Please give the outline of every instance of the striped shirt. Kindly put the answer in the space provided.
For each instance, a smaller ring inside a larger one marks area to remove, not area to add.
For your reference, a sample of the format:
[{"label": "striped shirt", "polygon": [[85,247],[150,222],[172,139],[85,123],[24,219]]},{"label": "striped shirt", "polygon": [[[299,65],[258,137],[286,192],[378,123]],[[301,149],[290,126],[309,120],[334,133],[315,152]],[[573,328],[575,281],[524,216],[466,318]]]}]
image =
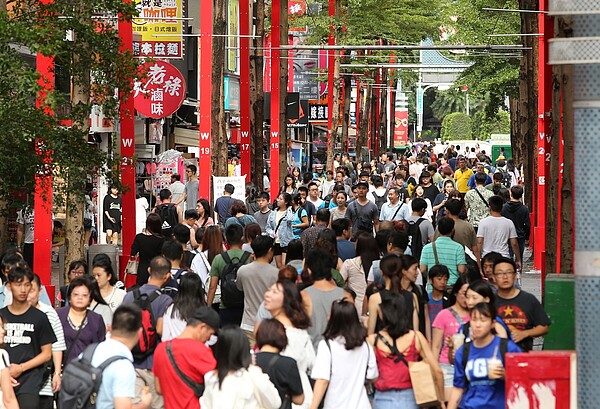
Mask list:
[{"label": "striped shirt", "polygon": [[[438,257],[438,264],[445,265],[451,274],[447,285],[453,285],[457,280],[459,276],[458,265],[466,265],[465,252],[464,247],[460,244],[454,241],[450,237],[442,236],[435,241],[436,250]],[[420,262],[421,265],[425,265],[428,270],[436,264],[434,251],[433,250],[433,242],[423,247]]]},{"label": "striped shirt", "polygon": [[[66,347],[64,336],[63,328],[57,313],[54,308],[42,302],[38,302],[38,309],[46,314],[56,337],[57,341],[52,344],[52,352],[65,351]],[[53,393],[51,383],[53,374],[52,373],[38,394],[42,396],[53,396]],[[54,372],[60,371],[60,368],[54,368]]]}]

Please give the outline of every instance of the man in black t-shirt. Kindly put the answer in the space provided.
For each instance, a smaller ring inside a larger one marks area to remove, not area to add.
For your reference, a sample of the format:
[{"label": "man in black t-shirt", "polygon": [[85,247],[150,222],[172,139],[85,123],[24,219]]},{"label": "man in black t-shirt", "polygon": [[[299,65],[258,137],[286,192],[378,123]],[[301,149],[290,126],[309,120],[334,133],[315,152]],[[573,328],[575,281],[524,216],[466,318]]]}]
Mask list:
[{"label": "man in black t-shirt", "polygon": [[11,364],[9,368],[9,373],[11,377],[16,379],[20,384],[14,388],[20,409],[40,409],[39,392],[42,386],[45,367],[45,363],[52,359],[51,345],[57,340],[46,314],[28,304],[27,298],[30,291],[33,274],[29,268],[21,265],[17,265],[9,270],[7,288],[11,291],[13,298],[12,304],[0,310],[6,333],[4,337],[4,347],[8,352]]},{"label": "man in black t-shirt", "polygon": [[227,219],[232,216],[230,211],[235,199],[231,196],[234,192],[235,188],[233,185],[228,183],[224,187],[223,195],[216,200],[215,205],[215,210],[218,215],[218,223],[223,226]]}]

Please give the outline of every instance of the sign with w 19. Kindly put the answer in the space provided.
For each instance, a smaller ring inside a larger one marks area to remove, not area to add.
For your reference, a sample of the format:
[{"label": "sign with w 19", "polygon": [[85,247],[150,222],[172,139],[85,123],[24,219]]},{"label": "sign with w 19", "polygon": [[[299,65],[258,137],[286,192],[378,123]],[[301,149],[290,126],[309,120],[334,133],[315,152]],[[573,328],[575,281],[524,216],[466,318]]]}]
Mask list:
[{"label": "sign with w 19", "polygon": [[145,62],[140,68],[140,78],[134,80],[134,106],[137,111],[144,116],[157,119],[167,117],[171,115],[177,111],[184,101],[186,90],[186,85],[183,76],[179,70],[173,65],[163,61]]}]

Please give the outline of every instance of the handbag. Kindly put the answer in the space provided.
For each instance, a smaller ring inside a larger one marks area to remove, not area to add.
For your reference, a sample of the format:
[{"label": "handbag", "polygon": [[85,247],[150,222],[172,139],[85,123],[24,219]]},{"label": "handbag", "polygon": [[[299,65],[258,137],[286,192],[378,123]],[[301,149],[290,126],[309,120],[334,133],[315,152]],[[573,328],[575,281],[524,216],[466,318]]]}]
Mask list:
[{"label": "handbag", "polygon": [[[377,339],[381,340],[390,350],[393,356],[397,357],[395,362],[403,362],[408,368],[415,400],[417,405],[426,407],[435,405],[441,402],[430,365],[426,361],[407,362],[403,354],[399,352],[395,345],[390,344],[388,340],[379,334],[377,334]],[[419,340],[415,331],[415,343]]]},{"label": "handbag", "polygon": [[137,275],[139,263],[139,257],[131,257],[128,262],[125,269],[125,273],[128,274]]}]

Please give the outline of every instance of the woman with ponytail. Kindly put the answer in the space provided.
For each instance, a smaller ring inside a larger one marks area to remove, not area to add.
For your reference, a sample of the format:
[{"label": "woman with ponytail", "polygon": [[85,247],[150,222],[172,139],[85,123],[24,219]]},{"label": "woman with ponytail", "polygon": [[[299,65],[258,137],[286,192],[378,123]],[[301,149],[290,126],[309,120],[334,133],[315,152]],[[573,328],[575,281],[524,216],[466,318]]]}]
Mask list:
[{"label": "woman with ponytail", "polygon": [[416,295],[403,289],[401,284],[402,272],[404,267],[402,258],[395,254],[388,254],[381,259],[380,263],[380,267],[384,281],[384,288],[370,297],[368,303],[368,334],[372,334],[382,329],[382,319],[380,307],[381,303],[385,300],[394,297],[402,297],[405,301],[409,317],[413,317],[409,321],[410,329],[419,329],[418,306],[418,301]]}]

